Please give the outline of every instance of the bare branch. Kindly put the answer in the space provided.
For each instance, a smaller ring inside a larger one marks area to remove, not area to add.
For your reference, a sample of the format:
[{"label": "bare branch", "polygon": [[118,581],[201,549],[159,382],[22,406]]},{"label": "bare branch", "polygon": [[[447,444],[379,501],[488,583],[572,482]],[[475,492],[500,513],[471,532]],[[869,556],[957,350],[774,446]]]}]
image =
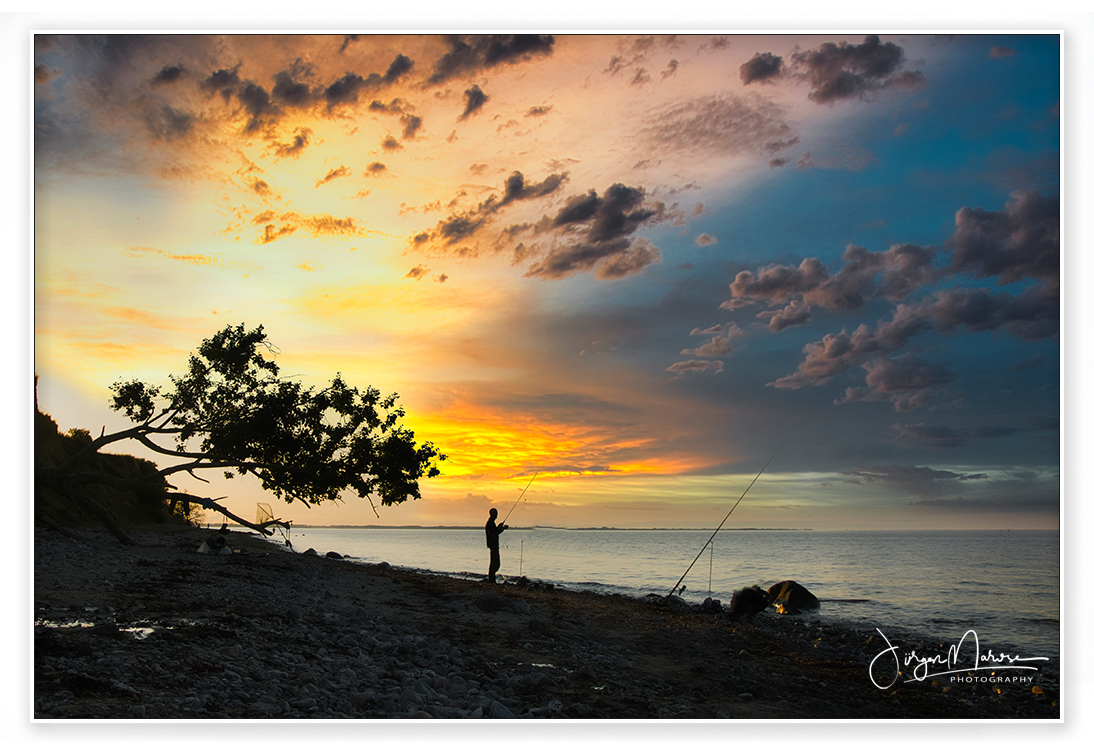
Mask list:
[{"label": "bare branch", "polygon": [[282,521],[278,519],[274,519],[261,524],[252,523],[236,515],[224,507],[216,503],[217,499],[224,499],[224,497],[214,499],[182,493],[173,492],[166,495],[171,499],[176,499],[192,504],[196,504],[202,507],[219,513],[241,525],[261,533],[266,536],[273,534],[269,529],[275,527],[289,528],[292,521]]}]

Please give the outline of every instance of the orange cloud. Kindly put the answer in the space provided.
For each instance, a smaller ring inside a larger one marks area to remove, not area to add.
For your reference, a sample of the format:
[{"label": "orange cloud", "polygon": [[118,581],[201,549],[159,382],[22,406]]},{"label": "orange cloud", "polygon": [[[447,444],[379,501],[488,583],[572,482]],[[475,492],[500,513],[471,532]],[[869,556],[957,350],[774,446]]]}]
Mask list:
[{"label": "orange cloud", "polygon": [[196,266],[204,266],[222,268],[240,268],[244,266],[236,262],[228,262],[218,255],[192,254],[183,254],[171,253],[163,249],[152,247],[131,246],[126,249],[125,255],[134,258],[141,258],[149,256],[158,256]]},{"label": "orange cloud", "polygon": [[180,330],[184,328],[177,326],[176,320],[153,315],[149,312],[127,307],[108,307],[103,309],[104,314],[133,323],[147,325],[159,330]]},{"label": "orange cloud", "polygon": [[317,188],[324,184],[341,177],[346,177],[352,174],[352,170],[341,164],[338,168],[331,169],[324,177],[316,181],[315,186]]},{"label": "orange cloud", "polygon": [[[354,217],[335,217],[326,213],[316,214],[303,214],[296,212],[286,212],[279,214],[266,210],[252,219],[253,224],[263,224],[263,234],[254,240],[255,244],[264,244],[269,243],[300,230],[315,238],[340,239],[356,237],[393,237],[388,234],[359,227]],[[276,219],[276,223],[270,221]]]}]

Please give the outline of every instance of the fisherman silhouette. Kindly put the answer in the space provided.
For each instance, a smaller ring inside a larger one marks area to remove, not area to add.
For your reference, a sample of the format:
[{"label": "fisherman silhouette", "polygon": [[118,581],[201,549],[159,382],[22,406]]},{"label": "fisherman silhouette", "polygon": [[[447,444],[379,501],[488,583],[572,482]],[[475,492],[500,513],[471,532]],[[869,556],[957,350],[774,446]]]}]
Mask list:
[{"label": "fisherman silhouette", "polygon": [[490,551],[490,559],[488,580],[492,583],[496,583],[496,575],[500,567],[499,535],[509,527],[503,523],[500,526],[495,523],[498,513],[497,509],[492,508],[489,512],[489,518],[485,525],[485,530],[487,546]]}]

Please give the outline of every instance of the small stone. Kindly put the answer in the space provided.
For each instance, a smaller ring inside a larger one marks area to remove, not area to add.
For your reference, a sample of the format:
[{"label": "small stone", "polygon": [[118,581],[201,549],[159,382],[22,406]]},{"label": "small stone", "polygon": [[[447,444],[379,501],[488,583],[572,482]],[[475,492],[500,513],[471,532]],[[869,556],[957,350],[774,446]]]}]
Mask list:
[{"label": "small stone", "polygon": [[574,703],[567,708],[567,712],[569,716],[583,718],[591,716],[591,707],[583,703]]},{"label": "small stone", "polygon": [[350,697],[350,701],[355,707],[362,708],[371,705],[375,700],[377,696],[374,690],[369,689],[356,694],[355,694]]},{"label": "small stone", "polygon": [[411,706],[418,708],[424,705],[423,697],[410,688],[405,688],[398,699],[398,706],[405,710]]},{"label": "small stone", "polygon": [[517,718],[517,717],[508,707],[496,700],[491,701],[489,713],[492,718],[508,719]]}]

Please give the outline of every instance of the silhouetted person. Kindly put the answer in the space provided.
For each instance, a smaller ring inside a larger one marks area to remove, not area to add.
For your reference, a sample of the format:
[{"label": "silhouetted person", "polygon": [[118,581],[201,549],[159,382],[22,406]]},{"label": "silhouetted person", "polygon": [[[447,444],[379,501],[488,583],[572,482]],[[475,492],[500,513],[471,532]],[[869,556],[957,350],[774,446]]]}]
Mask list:
[{"label": "silhouetted person", "polygon": [[492,508],[489,513],[490,516],[485,526],[486,540],[487,546],[490,552],[490,559],[488,579],[492,583],[496,582],[496,575],[500,567],[499,535],[509,527],[503,523],[499,526],[495,522],[498,514],[497,510]]}]

